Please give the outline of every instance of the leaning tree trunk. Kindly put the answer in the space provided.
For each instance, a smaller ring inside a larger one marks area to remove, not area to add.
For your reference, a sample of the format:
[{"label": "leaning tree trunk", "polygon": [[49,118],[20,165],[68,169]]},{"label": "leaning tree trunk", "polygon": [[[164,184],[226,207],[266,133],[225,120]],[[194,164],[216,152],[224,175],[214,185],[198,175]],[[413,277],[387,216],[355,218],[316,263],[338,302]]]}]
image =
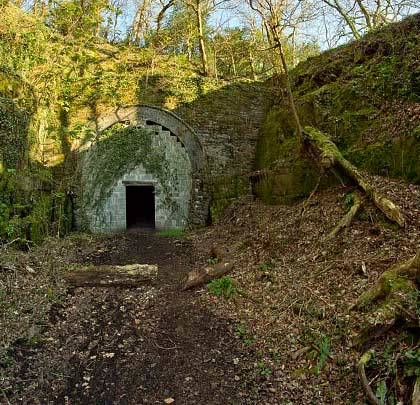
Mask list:
[{"label": "leaning tree trunk", "polygon": [[326,135],[312,127],[304,127],[303,135],[305,139],[316,152],[321,155],[321,164],[324,168],[328,168],[337,165],[342,168],[347,175],[358,184],[358,185],[374,203],[376,207],[384,213],[388,219],[396,223],[401,227],[405,227],[405,218],[399,207],[383,195],[372,185],[368,181],[358,170],[354,165],[344,158],[337,147]]}]

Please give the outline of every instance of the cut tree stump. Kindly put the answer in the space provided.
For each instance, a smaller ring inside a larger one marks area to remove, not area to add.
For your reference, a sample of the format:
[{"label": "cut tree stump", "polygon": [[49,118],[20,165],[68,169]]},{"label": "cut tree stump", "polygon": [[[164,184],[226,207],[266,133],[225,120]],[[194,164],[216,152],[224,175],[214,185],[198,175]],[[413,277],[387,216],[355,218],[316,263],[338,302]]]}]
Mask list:
[{"label": "cut tree stump", "polygon": [[219,261],[216,264],[207,266],[201,269],[191,271],[187,275],[182,281],[182,285],[181,289],[184,291],[196,287],[201,286],[215,279],[220,278],[229,273],[233,269],[233,264],[230,258],[227,250],[220,247],[212,247],[210,254],[211,258],[217,259]]},{"label": "cut tree stump", "polygon": [[73,287],[137,287],[143,284],[152,282],[157,277],[158,267],[157,265],[144,264],[129,264],[131,265],[117,266],[108,265],[93,267],[85,267],[64,275],[64,279],[67,284]]},{"label": "cut tree stump", "polygon": [[378,209],[383,212],[388,219],[396,223],[401,227],[405,227],[405,218],[398,206],[379,192],[374,186],[370,184],[354,165],[344,158],[335,144],[326,135],[312,127],[306,126],[303,132],[305,139],[321,158],[321,166],[326,169],[336,165],[340,166],[344,171],[366,194],[373,202]]}]

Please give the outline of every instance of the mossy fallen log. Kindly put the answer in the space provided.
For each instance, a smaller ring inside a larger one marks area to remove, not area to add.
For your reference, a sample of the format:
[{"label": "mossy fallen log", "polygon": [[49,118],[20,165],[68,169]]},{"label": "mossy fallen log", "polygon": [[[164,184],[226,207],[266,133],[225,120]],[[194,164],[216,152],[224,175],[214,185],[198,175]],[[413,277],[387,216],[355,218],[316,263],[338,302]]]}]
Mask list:
[{"label": "mossy fallen log", "polygon": [[396,325],[403,325],[407,327],[414,327],[418,328],[420,325],[420,320],[417,313],[413,309],[413,302],[416,302],[418,295],[418,290],[417,286],[420,279],[420,250],[414,257],[402,263],[396,264],[382,274],[376,283],[371,288],[361,295],[356,303],[351,309],[367,310],[366,322],[367,324],[361,331],[354,341],[354,346],[363,346],[369,341],[377,338],[386,333]]},{"label": "mossy fallen log", "polygon": [[217,263],[210,265],[200,269],[191,271],[187,275],[182,281],[182,285],[181,289],[184,291],[196,287],[201,286],[215,279],[220,278],[227,274],[232,270],[233,266],[230,256],[227,250],[219,247],[213,247],[211,250],[210,255],[212,259],[217,260]]},{"label": "mossy fallen log", "polygon": [[157,265],[142,264],[129,264],[131,265],[117,266],[108,265],[92,267],[84,267],[66,274],[63,278],[67,284],[73,287],[137,287],[143,284],[152,282],[157,277],[158,267]]},{"label": "mossy fallen log", "polygon": [[370,184],[354,165],[344,158],[335,144],[326,135],[312,127],[306,126],[303,132],[304,138],[320,157],[320,164],[325,169],[337,165],[341,167],[344,171],[366,194],[373,202],[378,209],[383,212],[388,219],[396,223],[401,227],[405,227],[405,218],[398,206],[379,192],[374,186]]}]

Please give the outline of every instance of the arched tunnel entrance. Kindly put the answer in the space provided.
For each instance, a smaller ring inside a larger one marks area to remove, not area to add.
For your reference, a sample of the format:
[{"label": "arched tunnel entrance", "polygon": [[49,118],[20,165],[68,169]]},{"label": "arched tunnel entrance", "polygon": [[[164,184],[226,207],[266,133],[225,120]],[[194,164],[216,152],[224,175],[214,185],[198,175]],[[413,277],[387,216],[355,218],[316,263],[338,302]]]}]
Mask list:
[{"label": "arched tunnel entrance", "polygon": [[[82,162],[81,204],[85,223],[92,232],[113,232],[135,227],[143,227],[161,229],[182,229],[186,227],[205,225],[208,214],[208,200],[204,193],[206,157],[198,137],[190,127],[173,113],[156,107],[140,105],[123,108],[99,118],[95,124],[98,136],[94,143],[83,145]],[[118,156],[123,156],[123,161],[115,162]]]}]

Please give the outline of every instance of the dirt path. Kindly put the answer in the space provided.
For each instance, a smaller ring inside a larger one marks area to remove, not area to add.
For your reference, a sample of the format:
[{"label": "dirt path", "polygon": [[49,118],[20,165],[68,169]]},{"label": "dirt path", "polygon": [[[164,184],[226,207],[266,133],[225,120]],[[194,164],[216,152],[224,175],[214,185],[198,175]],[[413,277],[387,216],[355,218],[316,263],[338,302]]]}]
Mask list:
[{"label": "dirt path", "polygon": [[80,257],[81,263],[108,264],[155,263],[159,265],[159,277],[155,286],[135,289],[100,288],[88,289],[75,289],[62,306],[56,306],[39,343],[36,347],[16,346],[14,356],[19,368],[13,399],[16,403],[87,404],[150,404],[170,402],[172,397],[176,404],[235,404],[260,403],[256,387],[258,376],[253,373],[253,354],[250,348],[241,344],[228,320],[218,318],[209,307],[200,302],[197,292],[180,293],[177,281],[195,265],[194,253],[189,241],[163,238],[146,231],[132,231],[106,241],[106,246],[98,252],[87,257]]}]

